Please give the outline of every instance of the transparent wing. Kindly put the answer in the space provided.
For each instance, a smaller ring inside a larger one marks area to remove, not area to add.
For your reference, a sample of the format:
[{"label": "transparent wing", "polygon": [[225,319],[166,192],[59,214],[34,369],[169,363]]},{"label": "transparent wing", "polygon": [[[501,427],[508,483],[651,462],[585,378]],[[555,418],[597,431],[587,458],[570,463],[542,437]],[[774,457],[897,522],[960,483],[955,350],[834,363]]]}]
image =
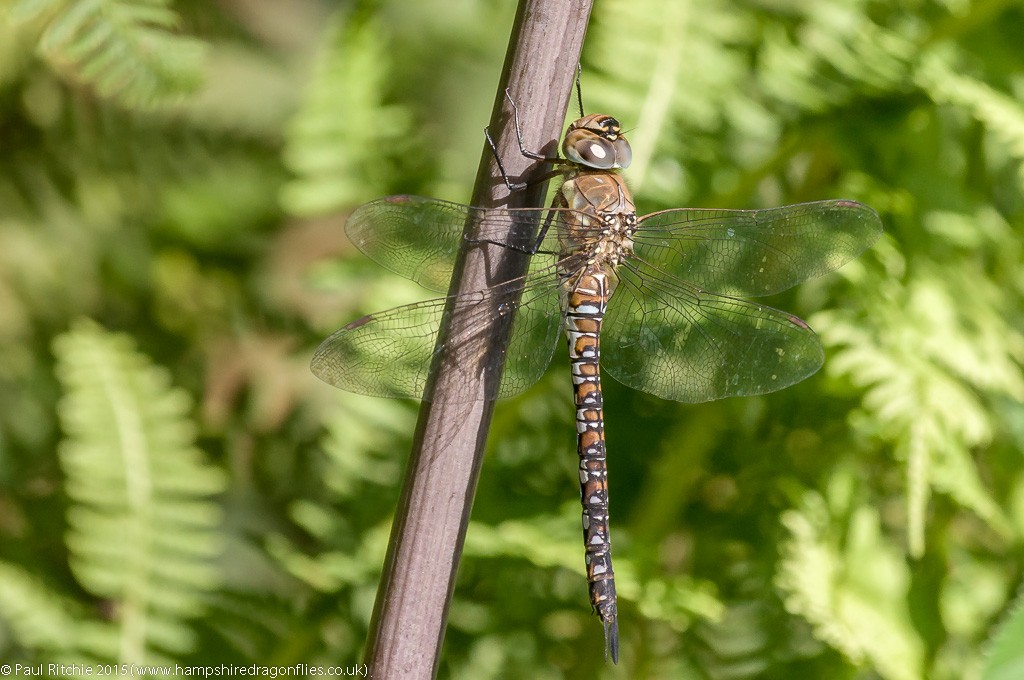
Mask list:
[{"label": "transparent wing", "polygon": [[[482,291],[412,304],[369,315],[347,325],[327,338],[316,350],[311,365],[312,372],[326,382],[342,389],[372,396],[422,398],[435,354],[441,351],[446,357],[448,376],[467,387],[453,390],[445,401],[475,400],[480,393],[469,388],[482,380],[488,385],[484,398],[490,399],[511,396],[526,389],[540,379],[551,359],[561,325],[556,278],[553,270],[549,268],[526,277],[510,281]],[[449,305],[458,310],[458,319],[444,349],[436,347],[443,312]],[[493,325],[510,319],[514,325],[508,347],[495,346]]]},{"label": "transparent wing", "polygon": [[699,288],[727,295],[757,297],[776,293],[840,267],[856,257],[873,243],[883,231],[877,212],[867,206],[850,200],[829,200],[762,210],[676,209],[649,214],[641,219],[634,240],[636,256],[673,276]]},{"label": "transparent wing", "polygon": [[785,312],[736,298],[708,293],[653,268],[650,264],[634,258],[618,269],[620,282],[608,306],[601,350],[601,366],[614,378],[631,387],[670,400],[693,403],[773,392],[805,379],[819,369],[825,356],[816,335],[803,321]]},{"label": "transparent wing", "polygon": [[[463,235],[467,222],[477,223],[474,239],[516,249],[522,252],[533,252],[539,228],[549,210],[541,208],[509,209],[505,208],[483,209],[438,200],[405,195],[382,198],[360,206],[350,216],[345,226],[346,233],[360,251],[386,268],[431,290],[447,291],[458,251],[463,243]],[[552,240],[556,229],[552,228]]]}]

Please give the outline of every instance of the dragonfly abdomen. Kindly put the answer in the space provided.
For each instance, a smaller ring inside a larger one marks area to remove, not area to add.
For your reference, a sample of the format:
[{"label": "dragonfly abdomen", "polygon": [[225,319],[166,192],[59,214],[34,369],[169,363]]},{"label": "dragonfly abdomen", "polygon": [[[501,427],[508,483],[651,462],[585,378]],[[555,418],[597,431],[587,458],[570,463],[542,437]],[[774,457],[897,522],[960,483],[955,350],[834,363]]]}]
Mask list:
[{"label": "dragonfly abdomen", "polygon": [[609,531],[607,469],[602,395],[599,370],[601,326],[608,299],[614,287],[614,277],[596,265],[585,269],[573,279],[566,295],[566,329],[574,386],[583,532],[586,554],[586,565],[591,605],[604,623],[607,651],[616,663],[618,655],[618,635],[616,598]]}]

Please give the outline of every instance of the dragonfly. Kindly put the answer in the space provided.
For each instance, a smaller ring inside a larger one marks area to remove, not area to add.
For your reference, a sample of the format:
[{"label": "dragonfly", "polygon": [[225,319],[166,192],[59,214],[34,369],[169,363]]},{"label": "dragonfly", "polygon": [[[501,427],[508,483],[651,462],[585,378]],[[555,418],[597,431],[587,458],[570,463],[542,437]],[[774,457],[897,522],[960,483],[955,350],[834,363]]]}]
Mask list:
[{"label": "dragonfly", "polygon": [[[362,317],[332,334],[315,351],[311,367],[317,377],[342,389],[373,396],[420,398],[438,370],[467,389],[445,390],[447,400],[482,398],[471,386],[487,383],[486,399],[517,395],[538,381],[550,363],[561,333],[567,340],[574,396],[586,571],[591,605],[604,627],[606,653],[617,663],[619,650],[618,614],[611,550],[602,371],[630,387],[669,400],[691,403],[774,392],[803,380],[821,368],[825,355],[815,332],[799,317],[747,299],[771,295],[839,268],[867,249],[882,233],[881,219],[872,208],[851,200],[827,200],[759,210],[675,208],[638,216],[622,172],[631,162],[631,149],[618,120],[606,114],[583,115],[568,126],[557,158],[525,150],[513,101],[521,152],[529,158],[552,163],[562,181],[549,208],[481,208],[408,195],[385,197],[356,208],[346,223],[346,233],[359,250],[384,267],[435,291],[447,292],[459,248],[487,243],[534,255],[524,276],[495,281],[482,290],[419,302]],[[499,321],[513,324],[507,343],[496,347],[488,331]],[[446,309],[456,309],[463,319],[455,332],[439,334]],[[523,187],[503,176],[511,191]]]}]

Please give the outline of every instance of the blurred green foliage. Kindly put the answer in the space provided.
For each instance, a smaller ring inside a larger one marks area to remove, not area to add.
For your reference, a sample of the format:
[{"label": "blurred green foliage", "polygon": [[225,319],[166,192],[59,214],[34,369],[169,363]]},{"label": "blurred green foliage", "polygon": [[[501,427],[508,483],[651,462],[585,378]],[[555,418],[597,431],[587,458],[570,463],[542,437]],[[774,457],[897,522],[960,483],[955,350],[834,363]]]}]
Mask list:
[{"label": "blurred green foliage", "polygon": [[[564,359],[531,391],[497,408],[449,621],[440,675],[455,678],[1019,678],[1024,661],[1024,613],[1019,594],[1024,566],[1024,267],[1021,234],[1024,224],[1024,9],[1004,0],[773,0],[769,2],[602,0],[595,8],[583,58],[584,104],[624,121],[635,150],[629,178],[643,211],[678,206],[758,207],[833,197],[862,200],[881,212],[887,235],[857,262],[771,302],[808,318],[827,346],[826,370],[781,394],[692,406],[663,402],[606,381],[612,505],[623,649],[619,667],[604,664],[599,622],[588,611],[579,532],[571,398]],[[428,296],[364,260],[343,237],[344,214],[360,202],[398,191],[465,201],[471,188],[514,10],[511,1],[171,3],[164,0],[12,0],[0,10],[0,662],[353,664],[360,656],[415,418],[415,405],[346,395],[314,381],[307,367],[312,348],[332,330],[361,314]]]}]

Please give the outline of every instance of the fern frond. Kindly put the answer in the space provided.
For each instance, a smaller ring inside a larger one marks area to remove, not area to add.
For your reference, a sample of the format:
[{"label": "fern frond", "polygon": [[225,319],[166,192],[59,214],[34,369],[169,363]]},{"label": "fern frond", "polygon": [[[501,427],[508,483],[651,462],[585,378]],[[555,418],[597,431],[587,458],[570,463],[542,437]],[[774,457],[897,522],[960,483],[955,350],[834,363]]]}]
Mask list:
[{"label": "fern frond", "polygon": [[911,555],[923,554],[924,516],[931,489],[942,491],[976,513],[998,532],[1010,533],[1009,521],[981,482],[970,449],[988,444],[993,436],[993,415],[981,397],[985,392],[1020,400],[1024,395],[1024,373],[1021,368],[1023,338],[1000,311],[999,295],[985,279],[949,269],[938,272],[923,271],[904,287],[894,281],[883,287],[881,296],[868,302],[862,312],[836,311],[818,315],[814,322],[828,345],[835,347],[826,370],[866,389],[863,405],[874,416],[883,437],[893,442],[897,454],[907,462],[909,539]]},{"label": "fern frond", "polygon": [[382,103],[391,55],[386,37],[377,21],[352,19],[347,12],[339,12],[330,28],[305,102],[288,127],[285,162],[298,177],[285,188],[282,198],[288,210],[300,214],[324,213],[367,200],[393,175],[388,163],[411,128],[410,118],[402,107]]},{"label": "fern frond", "polygon": [[[368,594],[375,591],[381,563],[386,554],[391,524],[390,519],[364,531],[359,545],[353,548],[328,551],[312,556],[299,549],[283,536],[277,535],[268,537],[266,548],[268,554],[281,564],[289,573],[316,590],[323,592],[336,592],[346,588],[361,589]],[[343,522],[328,509],[308,503],[293,508],[292,515],[300,525],[310,526],[310,520],[322,525],[325,518],[332,522],[335,529]]]},{"label": "fern frond", "polygon": [[[555,515],[531,517],[527,520],[507,520],[495,526],[471,521],[465,545],[465,554],[469,557],[522,559],[538,567],[566,569],[585,577],[585,563],[579,551],[573,526],[579,512],[577,503],[568,503]],[[685,630],[695,618],[717,619],[726,611],[710,585],[685,576],[672,579],[648,579],[642,582],[637,575],[637,569],[628,554],[620,553],[615,562],[617,591],[621,601],[635,601],[639,610],[650,619],[664,621],[677,630]]]},{"label": "fern frond", "polygon": [[0,615],[18,643],[27,648],[41,649],[53,654],[69,650],[77,632],[76,611],[75,603],[58,597],[35,576],[12,564],[0,562]]},{"label": "fern frond", "polygon": [[[768,17],[721,0],[699,3],[666,3],[655,0],[612,0],[596,6],[587,43],[586,61],[597,70],[587,78],[596,84],[594,92],[602,110],[615,111],[628,126],[634,154],[629,176],[637,191],[674,204],[687,201],[694,185],[703,181],[691,175],[694,164],[705,163],[726,182],[735,181],[736,168],[762,171],[760,165],[774,163],[786,119],[836,108],[866,94],[890,92],[905,86],[917,48],[912,33],[890,29],[872,19],[864,0],[836,3],[790,3],[783,14]],[[729,135],[742,143],[715,145],[714,135]],[[729,158],[716,157],[725,150]]]},{"label": "fern frond", "polygon": [[[877,510],[869,506],[837,507],[814,492],[806,492],[801,508],[783,513],[782,522],[788,536],[783,542],[776,584],[783,593],[787,610],[806,618],[814,628],[816,636],[832,645],[856,664],[869,663],[885,680],[915,680],[923,675],[924,645],[912,626],[906,600],[910,582],[910,573],[898,550],[882,537]],[[854,473],[847,469],[834,476],[833,484],[849,484]],[[843,517],[847,517],[846,526],[839,530]]]},{"label": "fern frond", "polygon": [[89,612],[77,601],[63,596],[36,576],[15,565],[0,562],[0,617],[18,645],[52,662],[67,664],[109,661],[110,655],[97,654],[97,650],[111,648],[109,626],[105,623],[89,618]]},{"label": "fern frond", "polygon": [[938,104],[947,104],[962,109],[987,127],[1001,143],[992,150],[1004,154],[1020,165],[1018,169],[1021,186],[1024,186],[1024,108],[1018,100],[996,90],[987,84],[958,71],[952,64],[952,58],[934,49],[924,58],[915,75],[915,82]]},{"label": "fern frond", "polygon": [[[748,101],[736,96],[746,75],[745,56],[731,45],[747,31],[749,18],[727,2],[706,2],[699,9],[689,3],[664,3],[657,0],[612,0],[596,6],[588,33],[586,60],[593,70],[587,78],[593,85],[588,93],[588,109],[614,112],[629,127],[633,158],[630,170],[630,182],[639,192],[647,181],[660,182],[659,175],[677,180],[684,168],[658,166],[659,173],[650,172],[660,159],[671,156],[690,157],[703,153],[692,146],[695,131],[707,132],[717,129],[731,116],[757,115]],[[675,180],[672,198],[685,201]],[[623,27],[628,27],[630,34],[623,33]]]},{"label": "fern frond", "polygon": [[864,6],[868,4],[862,0],[838,3],[809,3],[796,8],[800,22],[791,33],[779,24],[772,24],[767,31],[760,74],[766,93],[782,102],[806,111],[816,112],[844,104],[854,96],[892,91],[903,83],[917,50],[912,32],[891,30],[875,22]]},{"label": "fern frond", "polygon": [[401,463],[395,456],[396,442],[403,441],[414,425],[415,415],[404,403],[394,400],[378,403],[347,393],[339,393],[336,398],[337,406],[330,413],[322,446],[331,463],[324,478],[325,485],[339,498],[344,499],[354,497],[363,484],[388,485],[395,484],[401,477]]},{"label": "fern frond", "polygon": [[169,8],[167,0],[18,0],[11,16],[24,22],[40,22],[42,30],[38,49],[55,71],[93,87],[100,96],[114,99],[129,107],[145,107],[192,92],[200,82],[206,47],[199,40],[172,32],[179,24],[178,16]]},{"label": "fern frond", "polygon": [[222,491],[226,483],[219,470],[204,462],[194,443],[194,429],[187,417],[190,404],[186,393],[171,386],[166,370],[152,365],[135,351],[129,338],[108,333],[91,322],[83,322],[55,341],[59,375],[65,394],[58,411],[67,437],[58,449],[70,502],[67,541],[74,575],[88,591],[115,603],[118,614],[108,633],[110,647],[94,650],[97,655],[130,663],[159,658],[161,653],[188,652],[194,641],[186,619],[202,612],[204,597],[219,581],[213,561],[221,549],[216,535],[221,513],[210,497]]},{"label": "fern frond", "polygon": [[[574,523],[567,521],[579,513],[574,505],[566,504],[559,514],[533,517],[528,520],[508,520],[496,525],[472,522],[467,533],[465,549],[467,555],[484,558],[516,556],[538,566],[552,568],[565,568],[585,575],[583,561],[578,553],[576,542],[576,532],[570,530]],[[617,575],[620,568],[621,557],[616,563]]]}]

